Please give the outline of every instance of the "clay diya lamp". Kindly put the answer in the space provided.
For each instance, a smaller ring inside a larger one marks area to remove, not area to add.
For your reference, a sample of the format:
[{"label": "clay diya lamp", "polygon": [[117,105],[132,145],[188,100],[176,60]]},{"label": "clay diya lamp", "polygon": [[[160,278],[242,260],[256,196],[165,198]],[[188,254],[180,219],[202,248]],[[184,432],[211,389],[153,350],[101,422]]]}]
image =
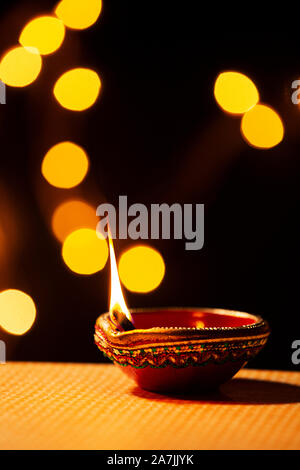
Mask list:
[{"label": "clay diya lamp", "polygon": [[269,335],[269,326],[261,317],[245,313],[227,310],[204,308],[162,308],[130,310],[131,319],[123,315],[102,314],[97,320],[95,330],[95,342],[99,349],[137,383],[143,389],[158,392],[190,392],[195,393],[214,389],[231,378],[250,360],[256,356],[266,343]]}]

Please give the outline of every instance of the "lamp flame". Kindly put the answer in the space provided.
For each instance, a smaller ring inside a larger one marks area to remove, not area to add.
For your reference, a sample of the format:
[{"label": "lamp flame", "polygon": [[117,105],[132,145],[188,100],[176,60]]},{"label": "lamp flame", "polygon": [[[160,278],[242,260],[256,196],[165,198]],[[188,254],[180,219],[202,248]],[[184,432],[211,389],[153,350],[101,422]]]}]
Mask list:
[{"label": "lamp flame", "polygon": [[120,282],[117,266],[114,248],[112,239],[110,234],[108,238],[109,242],[110,257],[111,269],[111,280],[110,303],[110,312],[117,311],[126,315],[127,319],[132,322],[132,318],[130,313],[125,302]]}]

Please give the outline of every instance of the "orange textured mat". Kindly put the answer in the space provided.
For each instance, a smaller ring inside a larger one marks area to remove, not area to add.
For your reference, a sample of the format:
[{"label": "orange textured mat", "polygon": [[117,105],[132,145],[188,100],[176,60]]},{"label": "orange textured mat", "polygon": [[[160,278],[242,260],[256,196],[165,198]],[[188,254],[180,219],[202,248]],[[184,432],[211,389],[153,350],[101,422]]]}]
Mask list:
[{"label": "orange textured mat", "polygon": [[300,373],[294,372],[243,370],[217,394],[206,397],[168,397],[140,390],[113,365],[18,363],[0,365],[0,449],[7,449],[148,449],[152,450],[199,449],[300,449]]}]

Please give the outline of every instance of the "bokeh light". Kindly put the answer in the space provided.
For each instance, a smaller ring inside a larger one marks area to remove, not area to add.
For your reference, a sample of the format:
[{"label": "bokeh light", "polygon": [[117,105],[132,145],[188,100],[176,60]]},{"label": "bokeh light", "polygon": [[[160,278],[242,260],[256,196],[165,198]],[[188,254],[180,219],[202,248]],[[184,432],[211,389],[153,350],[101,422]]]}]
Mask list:
[{"label": "bokeh light", "polygon": [[84,201],[78,200],[69,200],[57,206],[52,218],[52,228],[54,233],[58,240],[62,242],[66,239],[66,237],[76,230],[83,228],[95,229],[99,220],[96,215],[96,209]]},{"label": "bokeh light", "polygon": [[5,247],[6,243],[6,239],[4,231],[1,225],[0,226],[0,261],[2,261],[5,257],[6,251]]},{"label": "bokeh light", "polygon": [[65,263],[69,268],[69,269],[78,274],[89,275],[96,273],[104,268],[108,258],[108,245],[106,240],[97,236],[96,230],[86,228],[82,228],[71,233],[64,242],[62,252],[63,259]]},{"label": "bokeh light", "polygon": [[141,293],[147,293],[157,288],[164,278],[165,272],[165,263],[160,253],[154,249],[148,246],[136,246],[123,253],[120,259],[118,268],[121,281],[129,291]]},{"label": "bokeh light", "polygon": [[24,87],[29,85],[36,80],[41,70],[42,64],[42,59],[36,48],[19,46],[12,49],[5,54],[0,63],[0,78],[6,85],[14,87]]},{"label": "bokeh light", "polygon": [[18,290],[10,289],[0,293],[0,326],[6,331],[15,335],[22,335],[29,331],[35,321],[36,315],[36,309],[35,304],[31,297],[23,292]]},{"label": "bokeh light", "polygon": [[102,8],[102,0],[62,0],[58,5],[55,11],[56,15],[62,20],[67,27],[74,29],[84,29],[89,27],[94,24],[97,20],[101,12]]},{"label": "bokeh light", "polygon": [[257,88],[250,78],[245,75],[238,72],[228,71],[220,74],[215,82],[214,91],[215,98],[220,107],[227,112],[234,114],[242,114],[248,111],[258,103],[259,99],[259,94]]},{"label": "bokeh light", "polygon": [[101,88],[101,82],[97,73],[91,69],[83,68],[79,68],[75,69],[72,69],[63,74],[57,81],[54,87],[54,96],[62,107],[74,111],[84,111],[93,105],[97,99]]},{"label": "bokeh light", "polygon": [[270,107],[262,104],[258,104],[243,116],[241,124],[241,132],[246,141],[251,145],[258,148],[271,148],[277,145],[282,141],[284,134],[284,127],[280,116]]},{"label": "bokeh light", "polygon": [[21,33],[19,40],[20,44],[25,47],[33,47],[37,49],[41,55],[47,55],[56,51],[61,45],[65,36],[65,27],[62,21],[57,18],[49,16],[43,16],[32,20],[25,26]]},{"label": "bokeh light", "polygon": [[76,186],[81,183],[87,174],[89,167],[89,161],[86,153],[83,148],[71,142],[62,142],[57,144],[50,149],[45,156],[43,161],[41,170],[44,177],[51,185],[60,188],[68,189]]}]

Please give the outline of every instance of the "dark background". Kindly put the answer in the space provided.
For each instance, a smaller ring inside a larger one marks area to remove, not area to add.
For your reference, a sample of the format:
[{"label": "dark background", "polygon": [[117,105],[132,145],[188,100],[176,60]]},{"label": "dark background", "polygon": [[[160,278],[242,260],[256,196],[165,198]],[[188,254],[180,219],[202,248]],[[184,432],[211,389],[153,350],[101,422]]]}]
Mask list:
[{"label": "dark background", "polygon": [[[93,328],[96,317],[108,308],[109,269],[88,277],[78,276],[68,270],[61,258],[60,245],[54,238],[49,225],[51,213],[57,202],[73,196],[80,196],[97,205],[106,200],[116,204],[120,195],[128,195],[129,203],[205,203],[205,247],[199,252],[185,252],[184,241],[148,241],[161,251],[166,263],[166,277],[158,289],[146,295],[125,293],[129,306],[205,306],[231,308],[261,314],[271,324],[272,334],[267,347],[250,366],[273,369],[298,369],[291,362],[291,344],[299,335],[299,271],[300,129],[300,110],[291,101],[291,82],[300,77],[300,58],[297,20],[290,5],[287,12],[273,4],[218,3],[182,2],[143,2],[104,0],[103,12],[96,25],[85,31],[68,31],[63,47],[55,54],[45,58],[42,73],[34,84],[24,89],[7,89],[7,104],[0,107],[1,157],[0,190],[0,289],[17,288],[29,293],[36,302],[38,313],[36,322],[28,334],[19,338],[0,333],[8,346],[8,360],[70,361],[91,362],[103,360],[93,343]],[[285,124],[285,138],[281,144],[271,150],[257,150],[244,143],[239,130],[240,120],[221,112],[214,99],[213,88],[217,75],[223,70],[237,70],[251,77],[259,89],[261,100],[278,110]],[[44,155],[50,147],[61,140],[73,140],[87,149],[92,164],[88,179],[79,188],[69,191],[51,188],[41,176],[40,167]],[[87,66],[99,71],[103,85],[100,98],[96,105],[84,113],[73,113],[58,107],[52,92],[54,83],[61,73],[75,66]],[[8,1],[0,5],[0,52],[16,44],[21,28],[34,16],[50,12],[55,5],[53,1]],[[117,253],[135,242],[116,242]]]}]

